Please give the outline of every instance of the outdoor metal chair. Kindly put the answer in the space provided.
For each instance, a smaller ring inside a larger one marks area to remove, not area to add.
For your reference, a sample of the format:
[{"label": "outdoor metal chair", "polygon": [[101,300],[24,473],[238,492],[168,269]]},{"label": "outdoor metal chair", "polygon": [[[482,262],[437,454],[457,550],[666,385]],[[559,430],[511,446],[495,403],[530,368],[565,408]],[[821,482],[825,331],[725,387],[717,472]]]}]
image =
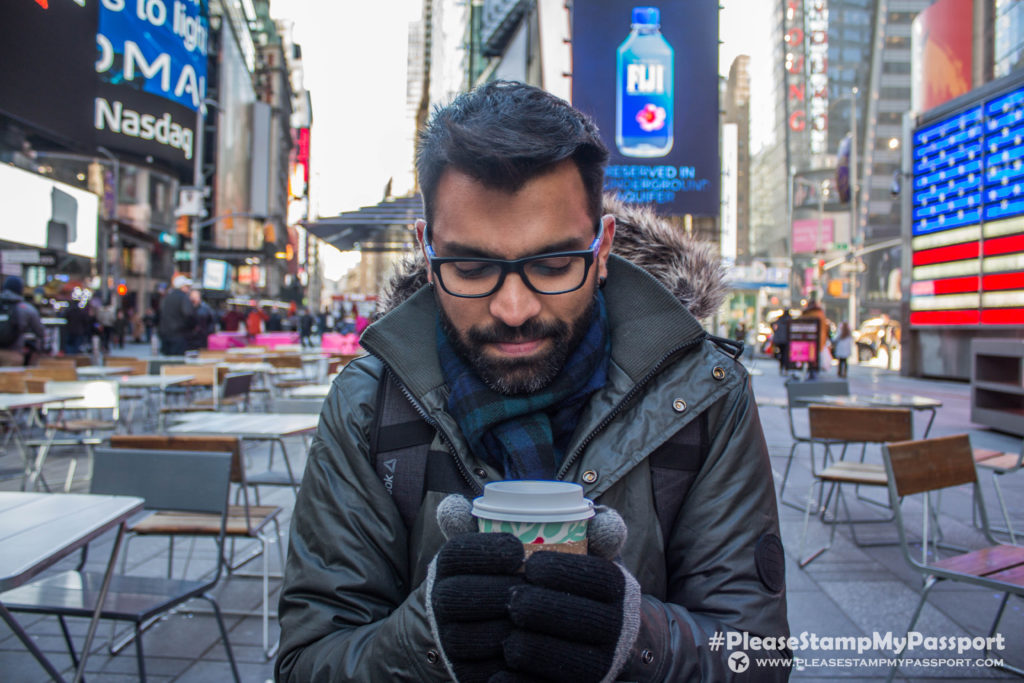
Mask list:
[{"label": "outdoor metal chair", "polygon": [[[941,581],[951,581],[977,586],[1003,595],[988,635],[993,636],[996,632],[1010,596],[1024,597],[1024,547],[1000,544],[991,535],[968,434],[883,445],[883,458],[887,473],[889,498],[894,511],[903,556],[909,565],[923,576],[925,580],[920,599],[907,628],[908,632],[912,631],[933,588]],[[980,519],[982,531],[990,546],[942,559],[927,554],[931,519],[929,493],[970,484],[974,493],[973,504]],[[922,495],[923,499],[921,558],[917,560],[908,539],[903,508],[909,496]],[[1005,664],[1002,668],[1024,676],[1024,670]],[[887,680],[892,680],[896,672],[894,665]]]},{"label": "outdoor metal chair", "polygon": [[[285,561],[279,519],[284,509],[280,506],[250,505],[247,476],[241,450],[241,442],[237,437],[217,436],[118,435],[111,438],[110,448],[227,453],[231,455],[231,483],[236,484],[235,499],[237,504],[228,506],[225,534],[232,543],[224,563],[228,572],[233,573],[258,556],[262,555],[262,626],[263,650],[268,657],[273,654],[269,640],[270,599],[269,594],[269,578],[281,578],[269,574],[269,548],[272,538],[276,540],[281,571]],[[178,510],[161,510],[127,527],[130,533],[139,536],[167,536],[169,541],[167,573],[168,579],[173,576],[174,538],[178,536],[214,536],[219,531],[219,516]],[[235,540],[252,539],[260,542],[255,552],[247,553],[237,560],[235,554]],[[274,530],[273,538],[268,533],[271,524]]]},{"label": "outdoor metal chair", "polygon": [[809,433],[801,432],[796,426],[794,418],[795,411],[804,411],[810,403],[804,399],[814,396],[838,395],[845,396],[849,395],[849,383],[845,380],[816,380],[812,381],[786,381],[787,399],[787,415],[791,438],[793,442],[788,457],[779,492],[779,499],[783,504],[804,511],[803,506],[785,499],[784,493],[794,456],[798,447],[802,444],[811,444],[812,439]]},{"label": "outdoor metal chair", "polygon": [[[1024,470],[1024,440],[1022,440],[1019,452],[1015,454],[1014,453],[985,449],[973,449],[973,457],[976,467],[986,469],[992,473],[992,479],[1000,509],[1006,526],[1002,528],[990,526],[990,531],[994,531],[1008,534],[1011,544],[1017,544],[1016,537],[1000,484],[1000,477]],[[972,521],[977,525],[976,507],[972,507]]]},{"label": "outdoor metal chair", "polygon": [[[161,577],[116,574],[110,582],[109,591],[100,613],[102,619],[131,622],[135,629],[135,643],[139,681],[146,681],[145,662],[142,641],[142,626],[158,615],[167,613],[191,599],[201,598],[211,603],[236,683],[241,681],[218,603],[209,591],[219,582],[223,567],[223,550],[232,458],[229,454],[125,449],[96,449],[90,492],[97,494],[138,496],[145,499],[147,508],[153,510],[180,510],[219,516],[219,528],[216,538],[218,549],[215,570],[204,579],[169,579]],[[47,576],[3,594],[3,603],[10,611],[58,616],[67,646],[76,667],[78,659],[65,617],[91,617],[95,609],[103,575],[79,568]]]},{"label": "outdoor metal chair", "polygon": [[[893,517],[858,519],[853,518],[842,492],[842,485],[886,487],[887,479],[884,467],[878,464],[832,458],[831,449],[840,445],[845,449],[850,444],[883,444],[887,442],[913,439],[912,415],[909,409],[846,407],[811,405],[808,409],[812,472],[814,478],[808,494],[798,555],[800,568],[804,567],[831,547],[838,524],[849,524],[854,543],[860,547],[879,544],[861,542],[857,537],[855,524],[890,522]],[[829,490],[820,509],[822,522],[831,526],[828,544],[804,558],[803,554],[815,486],[824,487],[827,483]],[[814,466],[814,444],[824,445],[823,469],[819,470]],[[831,520],[827,519],[827,509],[834,494],[836,501],[836,511]],[[845,519],[840,519],[838,512],[840,505],[845,513]]]}]

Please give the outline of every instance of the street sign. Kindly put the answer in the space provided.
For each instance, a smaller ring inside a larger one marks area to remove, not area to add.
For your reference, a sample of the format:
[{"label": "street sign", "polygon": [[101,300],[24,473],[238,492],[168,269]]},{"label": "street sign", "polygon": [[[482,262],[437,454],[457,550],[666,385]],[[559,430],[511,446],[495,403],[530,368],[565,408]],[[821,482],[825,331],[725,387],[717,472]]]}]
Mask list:
[{"label": "street sign", "polygon": [[837,242],[833,244],[833,249],[839,251],[848,251],[850,247],[848,243],[841,243]]},{"label": "street sign", "polygon": [[866,265],[861,259],[856,261],[847,261],[840,264],[839,267],[840,272],[845,274],[858,273],[864,273],[867,269]]},{"label": "street sign", "polygon": [[180,188],[178,206],[175,210],[175,216],[188,216],[193,217],[207,215],[203,205],[204,193],[202,189],[195,187],[188,186]]}]

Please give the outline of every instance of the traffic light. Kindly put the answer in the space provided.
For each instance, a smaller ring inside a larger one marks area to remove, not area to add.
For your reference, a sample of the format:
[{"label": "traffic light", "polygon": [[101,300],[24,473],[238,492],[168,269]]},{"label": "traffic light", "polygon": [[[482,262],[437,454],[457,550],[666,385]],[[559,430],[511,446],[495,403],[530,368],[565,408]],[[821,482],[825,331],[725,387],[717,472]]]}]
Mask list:
[{"label": "traffic light", "polygon": [[176,233],[184,237],[191,237],[190,219],[189,216],[183,216],[178,217],[176,220]]},{"label": "traffic light", "polygon": [[127,294],[128,290],[127,286],[124,282],[120,282],[117,286],[116,290],[118,295],[123,297]]},{"label": "traffic light", "polygon": [[817,276],[820,280],[824,275],[825,269],[825,259],[818,259],[817,264]]},{"label": "traffic light", "polygon": [[830,297],[838,298],[843,296],[843,289],[844,281],[840,279],[831,279],[828,283],[828,293]]}]

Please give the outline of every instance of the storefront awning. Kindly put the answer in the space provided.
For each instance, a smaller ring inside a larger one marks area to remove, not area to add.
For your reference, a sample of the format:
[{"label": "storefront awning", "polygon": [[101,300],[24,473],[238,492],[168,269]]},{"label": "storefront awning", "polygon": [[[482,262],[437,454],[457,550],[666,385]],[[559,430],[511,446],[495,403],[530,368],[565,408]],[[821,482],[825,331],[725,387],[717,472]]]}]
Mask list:
[{"label": "storefront awning", "polygon": [[308,221],[303,224],[310,233],[343,251],[403,251],[413,248],[415,243],[413,228],[416,219],[422,216],[422,203],[418,196],[390,199],[371,206],[314,221]]}]

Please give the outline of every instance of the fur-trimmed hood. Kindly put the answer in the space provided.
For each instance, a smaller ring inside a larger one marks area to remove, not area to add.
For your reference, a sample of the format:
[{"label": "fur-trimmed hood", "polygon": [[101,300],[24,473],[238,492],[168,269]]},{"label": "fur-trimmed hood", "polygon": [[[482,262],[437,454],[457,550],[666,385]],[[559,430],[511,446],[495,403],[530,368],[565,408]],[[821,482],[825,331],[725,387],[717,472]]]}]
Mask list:
[{"label": "fur-trimmed hood", "polygon": [[[612,252],[645,269],[673,294],[699,320],[707,318],[717,310],[729,291],[725,281],[725,272],[715,247],[709,243],[701,242],[689,236],[647,207],[623,203],[611,195],[605,194],[603,211],[616,217],[616,228]],[[381,315],[395,308],[426,283],[426,270],[422,254],[418,248],[414,254],[404,257],[397,265],[381,295],[378,310]]]}]

